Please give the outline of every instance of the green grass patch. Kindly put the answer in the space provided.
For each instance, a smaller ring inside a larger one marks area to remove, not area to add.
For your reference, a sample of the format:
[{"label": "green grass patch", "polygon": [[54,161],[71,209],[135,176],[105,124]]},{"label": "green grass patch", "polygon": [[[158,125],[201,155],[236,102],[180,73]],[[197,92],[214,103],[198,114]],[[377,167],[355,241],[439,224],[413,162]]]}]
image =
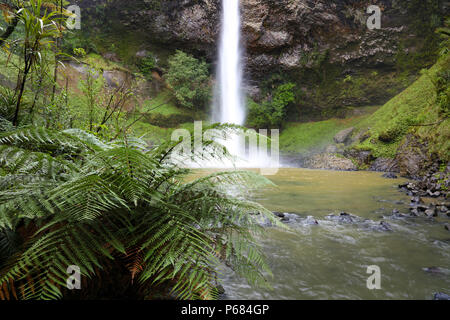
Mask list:
[{"label": "green grass patch", "polygon": [[143,110],[148,110],[148,111],[143,121],[153,125],[165,128],[178,128],[181,124],[189,122],[192,123],[196,120],[202,120],[206,118],[205,112],[200,111],[196,111],[178,107],[174,102],[175,100],[172,94],[168,89],[160,93],[155,97],[145,101]]},{"label": "green grass patch", "polygon": [[163,128],[156,126],[150,124],[142,121],[138,121],[132,128],[133,135],[138,137],[142,137],[144,140],[148,141],[152,144],[159,144],[166,140],[170,138],[173,129]]},{"label": "green grass patch", "polygon": [[104,70],[118,70],[126,72],[131,72],[126,68],[122,65],[122,64],[111,61],[104,59],[101,55],[94,53],[90,53],[85,57],[79,60],[93,67],[98,68]]},{"label": "green grass patch", "polygon": [[165,90],[160,93],[155,97],[145,101],[144,104],[144,110],[149,110],[148,114],[159,114],[167,116],[178,114],[182,114],[183,115],[193,113],[188,110],[180,108],[175,105],[173,96],[169,90]]},{"label": "green grass patch", "polygon": [[345,119],[331,119],[317,122],[299,123],[288,123],[286,127],[280,135],[280,150],[285,153],[300,153],[309,152],[317,150],[322,150],[329,145],[334,143],[333,138],[339,131],[354,126],[368,115],[362,115]]}]

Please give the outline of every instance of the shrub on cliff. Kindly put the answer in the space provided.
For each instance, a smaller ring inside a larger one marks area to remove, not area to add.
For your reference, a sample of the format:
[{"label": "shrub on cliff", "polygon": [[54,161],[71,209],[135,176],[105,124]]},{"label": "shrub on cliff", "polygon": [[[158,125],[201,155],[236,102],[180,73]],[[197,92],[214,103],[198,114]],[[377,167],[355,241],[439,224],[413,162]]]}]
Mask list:
[{"label": "shrub on cliff", "polygon": [[166,76],[167,83],[173,90],[176,100],[180,106],[191,109],[203,109],[207,104],[210,98],[211,89],[209,83],[209,75],[208,68],[206,63],[198,60],[192,56],[178,50],[175,55],[169,58],[169,69]]},{"label": "shrub on cliff", "polygon": [[155,57],[151,54],[149,54],[140,61],[138,66],[140,71],[148,78],[151,78],[151,73],[156,66],[156,61]]},{"label": "shrub on cliff", "polygon": [[289,105],[295,101],[295,95],[293,90],[296,85],[290,82],[278,86],[274,91],[272,99],[259,104],[250,100],[249,105],[249,113],[247,122],[249,126],[259,129],[262,128],[266,129],[273,128],[279,128],[281,127],[286,114],[286,110]]}]

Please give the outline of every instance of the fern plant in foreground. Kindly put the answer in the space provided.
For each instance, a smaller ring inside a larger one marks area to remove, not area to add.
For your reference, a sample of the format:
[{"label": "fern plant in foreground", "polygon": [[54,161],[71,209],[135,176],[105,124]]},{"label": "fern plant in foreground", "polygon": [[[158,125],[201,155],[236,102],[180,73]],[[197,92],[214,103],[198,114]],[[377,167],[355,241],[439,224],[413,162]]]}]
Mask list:
[{"label": "fern plant in foreground", "polygon": [[[190,171],[173,165],[170,156],[179,142],[169,142],[150,150],[140,140],[128,140],[105,143],[85,132],[75,129],[60,132],[39,128],[27,128],[2,134],[0,138],[0,167],[4,173],[0,178],[0,299],[61,299],[122,298],[145,299],[174,297],[184,299],[209,299],[217,297],[217,267],[224,263],[253,284],[265,284],[265,278],[271,273],[254,238],[263,230],[257,220],[263,217],[277,223],[270,212],[254,202],[231,196],[227,190],[231,188],[246,188],[268,184],[267,180],[250,172],[220,172],[188,182],[186,178]],[[66,289],[67,268],[73,265],[79,266],[82,276],[81,290]],[[214,142],[210,141],[201,152],[215,157]]]}]

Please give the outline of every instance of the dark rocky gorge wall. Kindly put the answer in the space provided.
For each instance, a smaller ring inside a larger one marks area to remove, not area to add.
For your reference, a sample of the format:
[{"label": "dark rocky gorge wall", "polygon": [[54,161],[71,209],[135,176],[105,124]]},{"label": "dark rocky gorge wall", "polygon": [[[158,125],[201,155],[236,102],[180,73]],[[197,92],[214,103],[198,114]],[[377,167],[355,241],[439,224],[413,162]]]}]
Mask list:
[{"label": "dark rocky gorge wall", "polygon": [[[294,70],[311,66],[314,61],[312,57],[319,53],[329,53],[330,62],[345,66],[350,69],[389,66],[393,66],[393,58],[398,48],[399,39],[411,36],[411,30],[408,26],[408,12],[401,3],[406,1],[384,0],[380,1],[336,0],[331,1],[319,0],[241,0],[243,39],[246,46],[246,66],[253,76],[259,76],[263,73],[280,70]],[[221,0],[175,0],[171,1],[151,0],[139,0],[119,1],[114,0],[107,3],[107,9],[116,11],[123,26],[130,30],[139,30],[148,33],[148,41],[159,42],[166,45],[191,49],[213,61],[216,54],[216,45],[220,28]],[[383,9],[381,30],[369,31],[366,25],[368,15],[365,10],[374,3]],[[96,6],[103,1],[79,0],[83,6]]]}]

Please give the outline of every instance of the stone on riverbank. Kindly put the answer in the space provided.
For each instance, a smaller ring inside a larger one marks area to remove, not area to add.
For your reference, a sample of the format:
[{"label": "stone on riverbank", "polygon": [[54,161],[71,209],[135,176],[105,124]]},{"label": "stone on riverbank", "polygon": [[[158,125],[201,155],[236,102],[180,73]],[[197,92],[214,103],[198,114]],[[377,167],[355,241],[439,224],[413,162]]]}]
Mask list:
[{"label": "stone on riverbank", "polygon": [[352,134],[354,130],[354,127],[352,127],[343,130],[336,134],[334,138],[335,143],[340,144],[346,144],[350,142],[350,139]]},{"label": "stone on riverbank", "polygon": [[319,154],[314,156],[308,161],[307,166],[312,169],[323,169],[343,171],[357,171],[357,166],[349,159],[345,158],[332,154]]}]

